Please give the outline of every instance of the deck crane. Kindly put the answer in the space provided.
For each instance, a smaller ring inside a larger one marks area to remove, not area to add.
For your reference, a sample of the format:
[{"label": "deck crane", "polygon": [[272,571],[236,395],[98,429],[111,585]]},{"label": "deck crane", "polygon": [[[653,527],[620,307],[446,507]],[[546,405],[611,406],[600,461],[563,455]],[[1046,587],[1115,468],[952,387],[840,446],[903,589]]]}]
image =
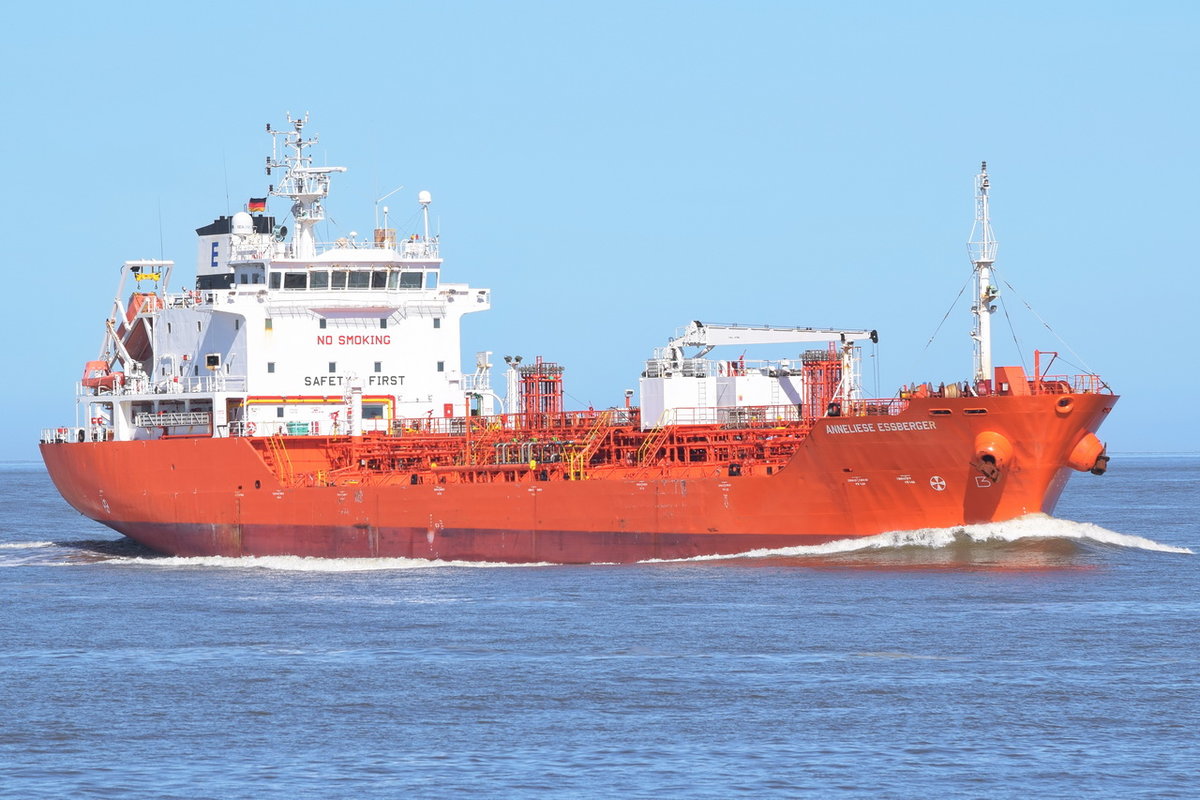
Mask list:
[{"label": "deck crane", "polygon": [[682,359],[682,347],[698,347],[702,349],[694,357],[703,357],[717,346],[741,344],[745,345],[807,343],[838,341],[844,343],[868,339],[878,342],[877,330],[855,330],[823,329],[804,327],[786,327],[707,323],[693,320],[675,337],[668,342],[674,360]]},{"label": "deck crane", "polygon": [[833,396],[837,401],[848,402],[858,399],[860,392],[858,363],[854,342],[864,340],[878,342],[877,330],[825,329],[795,326],[791,327],[706,323],[697,320],[690,323],[668,342],[667,353],[672,366],[678,368],[685,359],[683,347],[697,347],[701,349],[691,358],[702,358],[718,346],[840,342],[841,378]]}]

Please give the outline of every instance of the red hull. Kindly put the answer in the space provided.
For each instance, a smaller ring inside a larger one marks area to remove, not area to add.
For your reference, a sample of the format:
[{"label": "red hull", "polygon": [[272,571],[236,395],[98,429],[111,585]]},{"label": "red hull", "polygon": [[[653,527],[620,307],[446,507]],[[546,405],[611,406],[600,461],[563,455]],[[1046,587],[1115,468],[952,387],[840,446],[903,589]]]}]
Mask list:
[{"label": "red hull", "polygon": [[[818,543],[885,532],[1006,520],[1034,512],[1051,513],[1070,474],[1071,453],[1085,436],[1094,432],[1117,400],[1113,395],[1073,394],[1070,412],[1055,411],[1062,395],[916,400],[900,416],[828,418],[820,421],[785,467],[770,475],[703,477],[599,477],[595,470],[588,480],[538,480],[535,471],[519,482],[320,485],[287,485],[277,477],[252,439],[230,438],[43,444],[42,453],[55,485],[77,510],[154,549],[177,555],[360,557],[408,557],[429,559],[568,563],[617,562],[723,554]],[[977,437],[986,432],[1000,433],[1013,446],[996,481],[983,476],[977,458]],[[297,470],[318,469],[328,438],[297,436],[287,442]]]}]

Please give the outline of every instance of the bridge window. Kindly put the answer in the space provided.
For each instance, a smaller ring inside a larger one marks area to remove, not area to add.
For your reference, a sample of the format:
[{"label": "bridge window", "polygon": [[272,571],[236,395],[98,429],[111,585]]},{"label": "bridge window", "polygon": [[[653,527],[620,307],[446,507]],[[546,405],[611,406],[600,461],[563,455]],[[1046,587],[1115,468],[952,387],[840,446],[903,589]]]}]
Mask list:
[{"label": "bridge window", "polygon": [[438,272],[434,271],[426,272],[426,288],[432,289],[438,287]]},{"label": "bridge window", "polygon": [[327,289],[329,284],[329,273],[324,271],[310,273],[309,282],[310,288],[315,290],[320,289]]},{"label": "bridge window", "polygon": [[399,277],[400,273],[397,271],[390,271],[388,279],[388,289],[397,289],[399,284]]},{"label": "bridge window", "polygon": [[386,289],[388,273],[384,270],[379,271],[373,271],[371,274],[371,288],[376,289]]},{"label": "bridge window", "polygon": [[302,290],[307,288],[307,273],[301,272],[286,272],[284,275],[283,289],[288,290]]},{"label": "bridge window", "polygon": [[347,282],[347,277],[348,273],[346,271],[336,270],[331,273],[331,279],[330,288],[334,290],[342,290],[346,288]]},{"label": "bridge window", "polygon": [[400,289],[418,289],[422,288],[423,278],[423,273],[417,272],[405,272],[401,274],[400,285]]},{"label": "bridge window", "polygon": [[274,289],[279,289],[281,284],[281,273],[277,272],[271,272],[269,278],[269,288]]},{"label": "bridge window", "polygon": [[369,288],[370,284],[370,279],[371,273],[367,271],[353,271],[349,273],[348,286],[352,289],[358,289]]}]

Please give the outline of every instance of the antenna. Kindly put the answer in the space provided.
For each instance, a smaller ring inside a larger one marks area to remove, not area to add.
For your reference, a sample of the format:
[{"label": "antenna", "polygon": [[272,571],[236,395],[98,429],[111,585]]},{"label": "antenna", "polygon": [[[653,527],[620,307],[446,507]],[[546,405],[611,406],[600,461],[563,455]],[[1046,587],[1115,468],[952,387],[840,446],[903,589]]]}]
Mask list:
[{"label": "antenna", "polygon": [[988,390],[993,373],[991,331],[991,315],[997,308],[991,303],[1001,294],[993,283],[993,266],[996,257],[997,245],[990,221],[989,196],[990,183],[987,171],[987,164],[984,160],[975,181],[976,214],[968,246],[968,254],[973,265],[976,288],[976,296],[971,310],[976,320],[971,335],[974,342],[974,379],[977,384],[983,383]]},{"label": "antenna", "polygon": [[[403,189],[403,184],[375,200],[375,227],[379,229],[379,207],[380,203],[397,192]],[[387,207],[384,207],[384,227],[387,227]]]}]

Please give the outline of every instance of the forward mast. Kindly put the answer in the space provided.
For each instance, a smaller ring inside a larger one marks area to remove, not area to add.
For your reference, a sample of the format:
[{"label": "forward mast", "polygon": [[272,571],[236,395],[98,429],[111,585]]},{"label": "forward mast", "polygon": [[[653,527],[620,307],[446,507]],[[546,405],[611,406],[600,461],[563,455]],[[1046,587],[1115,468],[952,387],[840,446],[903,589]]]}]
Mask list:
[{"label": "forward mast", "polygon": [[976,215],[968,247],[969,256],[973,265],[975,290],[972,310],[974,325],[971,335],[974,343],[974,383],[985,392],[990,390],[993,376],[993,362],[991,328],[991,315],[997,310],[993,303],[999,296],[999,291],[993,283],[997,244],[990,222],[989,195],[990,185],[986,161],[981,163],[981,169],[975,180]]}]

